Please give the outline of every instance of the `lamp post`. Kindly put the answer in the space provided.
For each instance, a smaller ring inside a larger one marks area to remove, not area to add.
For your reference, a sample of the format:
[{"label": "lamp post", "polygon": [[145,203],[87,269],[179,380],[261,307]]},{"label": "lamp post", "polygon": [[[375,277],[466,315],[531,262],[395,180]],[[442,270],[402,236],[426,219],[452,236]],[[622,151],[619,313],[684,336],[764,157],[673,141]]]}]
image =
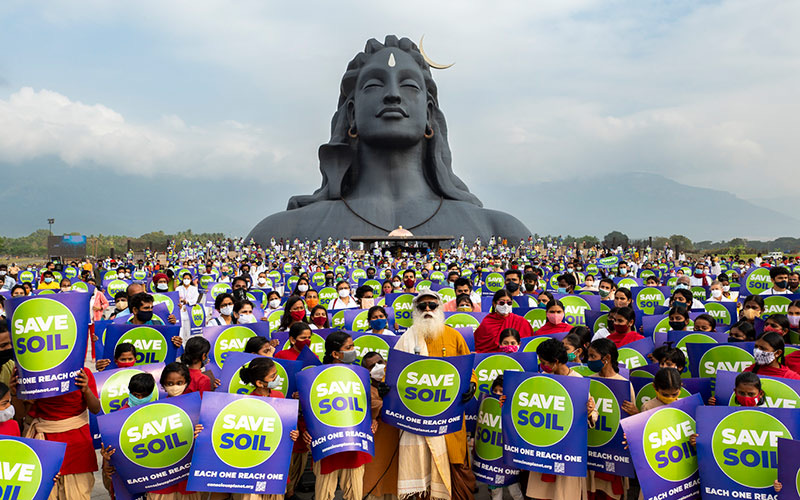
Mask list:
[{"label": "lamp post", "polygon": [[49,233],[52,237],[52,225],[54,224],[55,220],[54,218],[48,218],[47,220],[49,227]]}]

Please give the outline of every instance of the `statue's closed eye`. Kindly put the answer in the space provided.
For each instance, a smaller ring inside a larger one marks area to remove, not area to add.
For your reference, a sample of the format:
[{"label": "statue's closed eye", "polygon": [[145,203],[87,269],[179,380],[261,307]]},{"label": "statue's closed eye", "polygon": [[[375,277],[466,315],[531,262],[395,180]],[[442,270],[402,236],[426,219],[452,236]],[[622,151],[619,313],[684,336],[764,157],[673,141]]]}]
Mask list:
[{"label": "statue's closed eye", "polygon": [[382,88],[383,86],[383,82],[379,80],[375,79],[372,79],[368,80],[363,84],[362,89],[378,88]]}]

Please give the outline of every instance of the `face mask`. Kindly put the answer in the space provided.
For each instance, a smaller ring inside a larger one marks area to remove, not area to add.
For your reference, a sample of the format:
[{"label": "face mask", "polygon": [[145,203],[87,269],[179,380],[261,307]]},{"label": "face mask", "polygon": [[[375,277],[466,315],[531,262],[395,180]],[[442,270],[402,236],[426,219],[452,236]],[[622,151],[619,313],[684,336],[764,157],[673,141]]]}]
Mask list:
[{"label": "face mask", "polygon": [[311,309],[318,305],[318,299],[307,299],[306,302],[308,308]]},{"label": "face mask", "polygon": [[754,360],[757,365],[767,365],[771,363],[775,360],[775,352],[768,352],[756,347],[753,351]]},{"label": "face mask", "polygon": [[513,353],[518,352],[520,346],[516,345],[501,345],[499,346],[499,350],[500,352],[509,353]]},{"label": "face mask", "polygon": [[403,282],[407,288],[413,288],[416,282],[415,278],[408,278],[404,280],[403,281]]},{"label": "face mask", "polygon": [[247,292],[245,288],[238,288],[232,291],[233,298],[237,301],[243,301],[247,299],[246,294]]},{"label": "face mask", "polygon": [[513,294],[519,290],[519,284],[514,282],[507,282],[505,285],[507,291]]},{"label": "face mask", "polygon": [[677,290],[678,289],[689,289],[689,286],[685,284],[681,283],[677,283],[674,288]]},{"label": "face mask", "polygon": [[327,321],[327,317],[323,316],[317,316],[313,318],[312,317],[312,321],[317,327],[322,328],[326,322]]},{"label": "face mask", "polygon": [[568,361],[571,362],[575,361],[576,357],[577,357],[575,352],[568,352],[567,355]]},{"label": "face mask", "polygon": [[116,306],[115,306],[118,311],[121,311],[127,309],[128,305],[127,302],[123,301],[119,302],[117,302]]},{"label": "face mask", "polygon": [[552,373],[553,369],[551,366],[547,365],[540,364],[540,366],[541,372],[546,373]]},{"label": "face mask", "polygon": [[603,368],[604,364],[601,358],[597,360],[588,360],[587,365],[588,369],[595,373],[599,372],[602,368]]},{"label": "face mask", "polygon": [[138,398],[130,393],[128,400],[128,404],[130,408],[134,408],[147,403],[151,401],[152,397],[152,394],[145,398]]},{"label": "face mask", "polygon": [[526,291],[530,292],[534,292],[536,290],[537,286],[535,283],[526,283],[525,287]]},{"label": "face mask", "polygon": [[669,321],[669,325],[671,329],[676,331],[680,331],[684,329],[686,325],[686,321]]},{"label": "face mask", "polygon": [[123,362],[119,361],[121,362],[116,362],[117,367],[122,368],[127,368],[135,366],[136,361],[129,361]]},{"label": "face mask", "polygon": [[782,336],[784,335],[784,333],[782,329],[778,327],[770,326],[765,326],[763,329],[763,333],[765,333],[772,332]]},{"label": "face mask", "polygon": [[307,292],[309,287],[307,286],[309,285],[301,284],[297,286],[297,290],[302,293]]},{"label": "face mask", "polygon": [[666,405],[670,404],[678,400],[680,398],[678,397],[667,397],[663,396],[659,393],[657,393],[657,399],[659,400]]},{"label": "face mask", "polygon": [[189,286],[191,283],[192,282],[191,279],[188,278],[183,280],[183,284],[186,286]]},{"label": "face mask", "polygon": [[183,394],[187,386],[186,384],[181,384],[179,385],[175,385],[164,387],[165,391],[170,397],[174,397]]},{"label": "face mask", "polygon": [[302,341],[297,340],[294,344],[296,346],[298,350],[302,350],[303,348],[308,347],[310,348],[311,342],[310,338]]},{"label": "face mask", "polygon": [[628,333],[630,330],[628,324],[620,324],[614,323],[613,327],[615,332],[621,334]]},{"label": "face mask", "polygon": [[229,316],[232,314],[234,305],[229,305],[221,307],[220,312],[221,314],[225,316]]},{"label": "face mask", "polygon": [[401,286],[401,282],[399,281],[393,281],[392,284],[394,288],[399,288]]},{"label": "face mask", "polygon": [[563,287],[558,287],[556,291],[557,291],[557,293],[563,294],[567,293],[567,289]]},{"label": "face mask", "polygon": [[0,411],[0,423],[5,422],[11,419],[15,416],[15,408],[12,404],[9,407],[4,410]]},{"label": "face mask", "polygon": [[255,323],[256,321],[255,316],[252,314],[240,314],[238,319],[238,323],[242,324],[246,324]]},{"label": "face mask", "polygon": [[44,278],[44,282],[49,284],[50,283],[53,281],[53,278],[52,278],[46,277],[48,278]]},{"label": "face mask", "polygon": [[4,271],[0,270],[0,277],[2,277],[6,276],[7,272],[8,271]]},{"label": "face mask", "polygon": [[628,274],[628,270],[624,268],[620,269],[619,270],[619,275],[622,276],[626,276]]},{"label": "face mask", "polygon": [[754,320],[758,314],[756,309],[746,308],[744,309],[743,309],[742,313],[745,318],[750,321]]},{"label": "face mask", "polygon": [[723,291],[725,292],[729,292],[730,290],[730,285],[724,285],[723,287]]},{"label": "face mask", "polygon": [[792,328],[797,328],[800,324],[800,316],[796,315],[792,316],[793,315],[787,315],[787,318]]},{"label": "face mask", "polygon": [[146,323],[152,320],[153,315],[153,311],[139,311],[136,316],[139,321]]},{"label": "face mask", "polygon": [[273,299],[268,302],[269,307],[273,309],[275,309],[279,308],[281,302],[280,299]]},{"label": "face mask", "polygon": [[499,305],[495,306],[495,309],[498,314],[502,315],[506,315],[511,314],[513,307],[512,305],[508,304],[501,304],[503,305]]},{"label": "face mask", "polygon": [[778,281],[774,282],[775,287],[781,289],[786,289],[788,285],[788,280],[781,280],[783,281]]},{"label": "face mask", "polygon": [[735,397],[736,402],[741,406],[750,407],[757,407],[761,398],[757,397],[741,396],[737,394]]},{"label": "face mask", "polygon": [[373,380],[380,381],[384,380],[385,372],[385,364],[381,363],[376,363],[370,371],[370,376]]},{"label": "face mask", "polygon": [[257,281],[260,286],[262,286],[266,284],[266,279],[267,278],[259,277]]},{"label": "face mask", "polygon": [[266,383],[268,384],[267,385],[267,389],[272,390],[278,389],[281,385],[280,383],[277,379]]},{"label": "face mask", "polygon": [[339,290],[338,291],[338,295],[340,298],[344,298],[349,296],[350,295],[350,291],[349,288],[343,288]]},{"label": "face mask", "polygon": [[374,319],[369,322],[371,329],[379,331],[385,329],[387,326],[387,322],[388,322],[386,318],[382,318],[378,319]]},{"label": "face mask", "polygon": [[457,311],[462,312],[472,312],[473,310],[474,309],[470,306],[459,306],[457,309]]},{"label": "face mask", "polygon": [[345,364],[349,364],[353,363],[356,359],[356,352],[353,348],[353,350],[345,351],[339,351],[342,357],[341,358],[341,362]]},{"label": "face mask", "polygon": [[695,271],[694,276],[695,274],[695,277],[701,278],[705,276],[705,273],[702,271]]},{"label": "face mask", "polygon": [[599,295],[603,298],[607,297],[610,293],[610,290],[600,289],[598,291]]},{"label": "face mask", "polygon": [[717,289],[713,289],[712,291],[711,289],[711,295],[714,299],[718,299],[722,297],[722,290]]},{"label": "face mask", "polygon": [[290,311],[290,315],[293,321],[300,321],[304,319],[305,317],[305,312],[304,310],[300,310],[298,311]]},{"label": "face mask", "polygon": [[168,291],[168,285],[163,283],[158,283],[156,286],[156,290],[160,292],[164,292]]},{"label": "face mask", "polygon": [[552,324],[556,325],[561,323],[564,317],[564,313],[553,313],[550,312],[546,313],[546,320]]}]

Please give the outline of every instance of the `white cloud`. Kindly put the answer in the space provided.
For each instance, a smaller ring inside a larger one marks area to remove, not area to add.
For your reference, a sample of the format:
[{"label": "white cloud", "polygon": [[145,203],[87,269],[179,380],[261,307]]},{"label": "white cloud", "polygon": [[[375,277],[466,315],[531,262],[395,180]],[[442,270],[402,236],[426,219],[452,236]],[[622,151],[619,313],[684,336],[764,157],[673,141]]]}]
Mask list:
[{"label": "white cloud", "polygon": [[[152,176],[156,174],[215,178],[235,172],[257,178],[262,174],[265,166],[278,166],[288,153],[277,138],[260,127],[229,121],[208,126],[189,126],[179,117],[170,114],[151,124],[129,123],[121,114],[101,104],[84,104],[52,91],[24,87],[5,100],[0,100],[0,161],[18,162],[55,155],[71,166],[100,165],[120,173]],[[291,178],[292,172],[275,168],[275,172],[280,179]]]}]

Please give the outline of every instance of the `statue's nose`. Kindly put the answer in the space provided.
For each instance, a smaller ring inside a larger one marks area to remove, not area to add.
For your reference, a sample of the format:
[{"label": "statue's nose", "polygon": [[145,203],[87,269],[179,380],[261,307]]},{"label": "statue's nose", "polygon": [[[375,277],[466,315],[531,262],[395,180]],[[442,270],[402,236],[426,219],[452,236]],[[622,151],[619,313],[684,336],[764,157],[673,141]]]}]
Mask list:
[{"label": "statue's nose", "polygon": [[401,101],[398,84],[391,82],[385,86],[384,104],[399,104]]}]

